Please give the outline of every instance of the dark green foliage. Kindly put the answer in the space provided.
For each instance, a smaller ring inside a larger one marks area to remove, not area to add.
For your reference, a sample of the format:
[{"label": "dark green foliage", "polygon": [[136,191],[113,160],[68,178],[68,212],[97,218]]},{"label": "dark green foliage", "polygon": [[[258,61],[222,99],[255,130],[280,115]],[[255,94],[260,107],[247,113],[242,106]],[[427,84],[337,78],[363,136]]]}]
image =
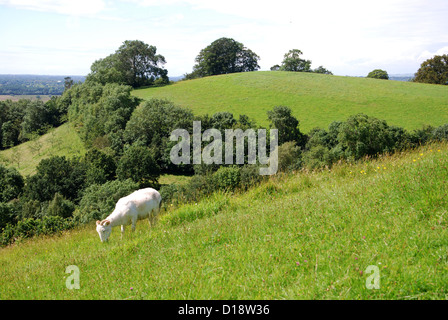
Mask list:
[{"label": "dark green foliage", "polygon": [[378,69],[376,69],[372,71],[367,75],[367,78],[371,78],[380,79],[388,80],[389,78],[388,73],[384,70]]},{"label": "dark green foliage", "polygon": [[285,106],[275,106],[272,111],[268,111],[267,113],[271,128],[275,128],[278,129],[278,145],[282,144],[289,141],[295,141],[299,147],[303,147],[306,142],[306,136],[300,132],[299,127],[299,121],[293,116],[290,108]]},{"label": "dark green foliage", "polygon": [[199,55],[195,59],[196,63],[193,68],[193,72],[186,75],[186,79],[191,79],[201,77],[224,74],[240,72],[255,71],[259,69],[258,61],[260,57],[242,44],[230,38],[224,38],[224,37],[214,41],[208,46],[200,51]]},{"label": "dark green foliage", "polygon": [[68,160],[64,157],[59,156],[55,156],[50,158],[44,159],[40,162],[36,169],[37,173],[31,177],[27,178],[24,193],[27,198],[43,202],[52,200],[55,194],[58,193],[65,197],[65,198],[75,202],[79,199],[80,193],[85,186],[86,180],[85,182],[87,168],[86,164],[77,160],[77,159]]},{"label": "dark green foliage", "polygon": [[18,171],[14,168],[7,168],[0,164],[0,202],[7,202],[18,197],[21,193],[23,189],[24,185],[24,180]]},{"label": "dark green foliage", "polygon": [[448,54],[442,55],[435,55],[434,57],[427,60],[422,63],[420,67],[415,76],[413,81],[417,82],[435,84],[448,85]]},{"label": "dark green foliage", "polygon": [[432,131],[432,135],[434,139],[434,140],[441,141],[447,141],[448,139],[448,124],[445,124],[436,128]]},{"label": "dark green foliage", "polygon": [[300,147],[297,146],[295,141],[289,141],[284,143],[278,147],[278,171],[288,171],[300,169],[302,165],[301,156],[301,152]]},{"label": "dark green foliage", "polygon": [[69,119],[78,129],[81,139],[91,146],[96,139],[104,136],[108,137],[112,136],[116,139],[120,137],[132,113],[140,101],[135,97],[131,96],[131,87],[113,83],[109,83],[105,85],[94,83],[85,83],[81,85],[75,85],[63,95],[70,96]]},{"label": "dark green foliage", "polygon": [[34,236],[54,234],[54,233],[59,232],[72,228],[73,224],[71,220],[65,219],[58,216],[46,216],[40,219],[26,218],[21,220],[15,225],[8,224],[4,229],[1,235],[0,240],[0,245],[4,246],[8,245],[12,243],[18,239],[30,238]]},{"label": "dark green foliage", "polygon": [[1,234],[3,228],[5,228],[8,223],[11,224],[15,224],[16,213],[13,205],[6,203],[0,202],[0,232]]},{"label": "dark green foliage", "polygon": [[73,214],[75,223],[87,223],[93,220],[101,220],[108,216],[113,210],[117,201],[121,198],[128,195],[139,188],[138,184],[129,179],[127,180],[117,180],[109,181],[101,185],[92,185],[84,190],[82,198],[79,203],[79,205]]},{"label": "dark green foliage", "polygon": [[158,179],[160,175],[160,169],[156,161],[152,150],[145,146],[134,144],[125,150],[117,166],[117,175],[118,179],[123,180],[130,179],[139,184],[140,188],[153,186],[153,187],[158,185]]},{"label": "dark green foliage", "polygon": [[213,174],[213,178],[214,184],[218,189],[225,190],[235,190],[239,186],[241,177],[240,170],[238,166],[224,166],[226,167],[221,167]]},{"label": "dark green foliage", "polygon": [[169,139],[172,131],[179,128],[188,130],[191,134],[194,116],[190,110],[176,106],[171,102],[167,100],[152,99],[145,102],[134,111],[128,123],[124,132],[124,140],[130,144],[138,141],[142,144],[151,147],[158,165],[161,169],[167,172],[180,172],[185,168],[172,165],[170,158],[170,149],[178,142],[171,142]]},{"label": "dark green foliage", "polygon": [[385,121],[373,117],[369,117],[363,113],[350,117],[341,125],[338,137],[339,143],[348,156],[357,159],[366,156],[375,156],[380,153],[387,152],[391,152],[395,150],[397,141],[395,140],[389,127]]},{"label": "dark green foliage", "polygon": [[88,166],[86,174],[86,181],[87,185],[94,184],[102,184],[108,181],[115,179],[116,171],[116,165],[115,161],[113,157],[97,149],[93,148],[88,151],[85,156],[84,160]]},{"label": "dark green foliage", "polygon": [[75,205],[70,201],[66,199],[61,195],[58,193],[56,193],[52,201],[50,201],[46,210],[46,215],[51,216],[57,216],[62,218],[66,218],[71,217],[73,212],[75,209]]}]

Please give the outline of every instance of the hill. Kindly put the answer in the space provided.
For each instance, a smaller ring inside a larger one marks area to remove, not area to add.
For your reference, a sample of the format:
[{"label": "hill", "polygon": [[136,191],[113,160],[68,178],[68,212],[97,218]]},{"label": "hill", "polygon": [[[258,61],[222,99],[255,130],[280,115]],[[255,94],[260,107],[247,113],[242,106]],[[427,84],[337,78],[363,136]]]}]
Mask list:
[{"label": "hill", "polygon": [[330,123],[336,120],[345,121],[349,116],[359,113],[364,113],[387,121],[389,125],[397,125],[410,130],[420,128],[424,125],[430,124],[436,126],[448,123],[448,87],[444,86],[405,82],[351,77],[334,76],[310,73],[258,71],[215,76],[185,81],[180,81],[168,86],[134,90],[133,94],[143,99],[156,98],[167,98],[182,106],[191,108],[195,114],[212,114],[219,111],[229,111],[236,115],[245,114],[256,120],[258,125],[268,125],[266,111],[278,105],[288,105],[300,122],[300,129],[306,133],[314,127],[327,128]]},{"label": "hill", "polygon": [[[149,230],[147,221],[138,222],[136,233],[131,235],[127,232],[121,241],[119,228],[114,229],[109,243],[101,243],[93,224],[55,236],[28,240],[0,250],[0,299],[446,299],[448,295],[448,225],[447,216],[448,144],[432,144],[416,150],[355,164],[338,164],[331,171],[303,172],[275,177],[243,194],[217,194],[201,202],[182,206],[164,213],[153,230]],[[68,290],[66,268],[74,264],[80,269],[80,289]],[[372,282],[369,266],[376,268],[379,279],[379,289],[368,289],[365,285]]]},{"label": "hill", "polygon": [[79,155],[83,155],[86,151],[84,145],[75,130],[67,123],[57,128],[53,128],[46,134],[32,141],[29,141],[9,149],[0,151],[0,162],[7,166],[13,166],[24,176],[34,174],[36,167],[42,159],[54,156],[65,156],[68,158]]}]

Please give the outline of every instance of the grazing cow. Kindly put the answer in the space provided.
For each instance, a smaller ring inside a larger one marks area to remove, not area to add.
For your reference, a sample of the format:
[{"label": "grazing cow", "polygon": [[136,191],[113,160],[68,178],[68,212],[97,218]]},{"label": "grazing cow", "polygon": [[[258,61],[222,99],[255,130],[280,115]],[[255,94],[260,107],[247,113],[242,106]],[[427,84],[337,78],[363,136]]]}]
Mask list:
[{"label": "grazing cow", "polygon": [[96,221],[96,228],[102,242],[107,241],[112,231],[112,227],[121,225],[121,234],[123,237],[124,227],[126,225],[132,224],[132,231],[134,231],[136,226],[137,220],[148,218],[150,225],[154,225],[156,217],[160,210],[162,198],[157,190],[150,188],[144,188],[136,191],[127,196],[120,199],[118,201],[113,212],[105,219],[101,221]]}]

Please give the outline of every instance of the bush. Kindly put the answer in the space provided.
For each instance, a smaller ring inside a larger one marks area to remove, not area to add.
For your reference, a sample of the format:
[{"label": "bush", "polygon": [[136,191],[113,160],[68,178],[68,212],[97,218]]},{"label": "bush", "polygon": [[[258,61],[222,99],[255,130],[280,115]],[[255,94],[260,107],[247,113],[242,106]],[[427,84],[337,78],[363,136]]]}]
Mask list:
[{"label": "bush", "polygon": [[236,166],[229,166],[227,167],[222,167],[217,170],[213,175],[213,181],[216,188],[223,190],[232,190],[236,189],[239,185],[241,178],[240,169]]},{"label": "bush", "polygon": [[295,170],[300,169],[301,165],[301,152],[300,147],[297,146],[295,141],[290,141],[285,143],[278,147],[278,171],[284,171]]},{"label": "bush", "polygon": [[381,153],[394,151],[397,143],[386,121],[382,120],[362,114],[358,114],[348,118],[348,120],[341,125],[338,137],[339,143],[348,157],[354,158],[356,160],[366,156],[375,156]]},{"label": "bush", "polygon": [[152,150],[145,146],[134,144],[125,151],[118,164],[117,171],[118,179],[122,180],[131,179],[135,182],[138,183],[140,188],[154,186],[158,185],[158,179],[160,175],[160,169],[156,161]]},{"label": "bush", "polygon": [[74,221],[77,223],[87,223],[93,220],[101,220],[108,216],[113,210],[117,201],[121,198],[128,195],[138,189],[138,184],[129,179],[123,181],[119,180],[109,181],[102,185],[92,185],[85,189],[81,200],[78,207],[73,214]]},{"label": "bush", "polygon": [[58,193],[56,193],[53,199],[48,205],[48,207],[46,211],[46,215],[49,216],[57,216],[62,218],[66,218],[71,217],[74,210],[75,210],[75,206],[71,201],[67,200],[61,195]]},{"label": "bush", "polygon": [[254,165],[245,165],[241,167],[240,168],[240,186],[244,191],[260,182],[265,176],[260,175],[259,168],[258,166]]},{"label": "bush", "polygon": [[306,167],[310,169],[316,169],[321,168],[326,166],[329,167],[331,166],[334,160],[333,154],[332,154],[331,150],[324,146],[320,145],[315,145],[317,146],[312,147],[308,152],[304,153],[304,162]]},{"label": "bush", "polygon": [[73,227],[73,222],[68,219],[64,219],[58,216],[51,216],[47,217],[40,219],[26,218],[21,220],[14,226],[11,224],[7,224],[2,233],[0,239],[0,244],[3,246],[9,245],[18,239],[30,238],[34,236],[54,234],[54,233],[69,229]]},{"label": "bush", "polygon": [[433,138],[438,141],[447,141],[448,139],[448,124],[444,124],[444,125],[438,127],[433,130],[432,133]]}]

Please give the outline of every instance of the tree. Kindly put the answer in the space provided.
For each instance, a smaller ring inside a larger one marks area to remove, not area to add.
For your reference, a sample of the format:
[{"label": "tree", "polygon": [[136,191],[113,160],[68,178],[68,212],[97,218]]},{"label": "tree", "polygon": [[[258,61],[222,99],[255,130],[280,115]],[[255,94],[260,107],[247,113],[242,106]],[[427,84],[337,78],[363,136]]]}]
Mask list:
[{"label": "tree", "polygon": [[0,164],[0,202],[7,202],[18,197],[21,193],[24,186],[24,180],[18,171],[14,168],[7,168]]},{"label": "tree", "polygon": [[135,88],[143,86],[152,85],[156,79],[162,79],[162,82],[168,83],[168,71],[162,67],[166,62],[165,57],[157,53],[157,48],[138,40],[126,40],[114,53],[103,59],[98,60],[93,63],[91,67],[91,73],[87,76],[86,81],[98,82],[102,84],[111,83],[116,83],[129,85]]},{"label": "tree", "polygon": [[64,80],[64,91],[69,89],[73,86],[74,82],[72,78],[70,77],[65,77]]},{"label": "tree", "polygon": [[319,73],[324,74],[333,75],[333,73],[327,69],[322,66],[320,66],[312,71],[315,73]]},{"label": "tree", "polygon": [[448,85],[448,55],[446,54],[441,56],[437,55],[432,58],[427,60],[422,63],[419,69],[415,75],[414,81],[424,83],[437,84]]},{"label": "tree", "polygon": [[302,59],[301,60],[300,55],[304,54],[300,50],[296,49],[291,49],[293,50],[289,50],[284,56],[284,59],[280,68],[281,71],[306,72],[311,72],[311,61]]},{"label": "tree", "polygon": [[258,64],[259,56],[242,44],[230,38],[223,37],[214,41],[208,46],[200,51],[199,55],[195,59],[196,63],[191,74],[187,75],[187,79],[223,74],[240,72],[255,71],[261,67]]},{"label": "tree", "polygon": [[299,121],[293,116],[290,108],[285,106],[277,106],[271,111],[267,111],[268,119],[271,123],[270,127],[278,129],[278,144],[281,145],[286,142],[290,141],[294,141],[298,144],[296,145],[302,147],[306,144],[306,136],[300,132],[299,127]]},{"label": "tree", "polygon": [[389,78],[388,73],[384,70],[378,69],[376,69],[372,71],[367,75],[367,78],[383,79],[388,80]]},{"label": "tree", "polygon": [[148,147],[136,144],[134,144],[125,151],[118,164],[117,171],[117,177],[121,180],[131,179],[135,182],[138,183],[140,188],[152,186],[156,185],[158,183],[158,179],[160,175],[160,169],[156,162],[152,151]]}]

